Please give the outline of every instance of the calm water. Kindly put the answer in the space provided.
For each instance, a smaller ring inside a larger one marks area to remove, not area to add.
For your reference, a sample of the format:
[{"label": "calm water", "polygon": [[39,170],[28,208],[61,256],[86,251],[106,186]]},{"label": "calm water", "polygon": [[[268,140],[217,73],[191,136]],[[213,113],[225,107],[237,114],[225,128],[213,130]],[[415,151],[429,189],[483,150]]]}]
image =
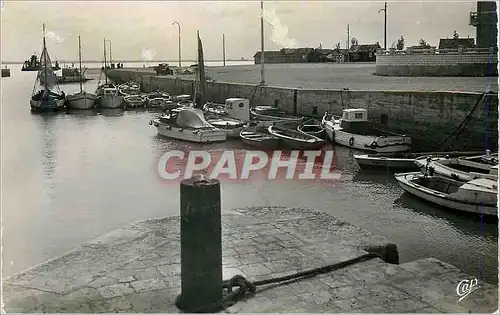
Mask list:
[{"label": "calm water", "polygon": [[[2,157],[3,275],[8,276],[63,253],[93,238],[138,220],[179,214],[179,189],[177,184],[169,185],[160,180],[155,170],[159,156],[169,149],[177,147],[176,143],[156,135],[155,129],[147,124],[154,113],[145,111],[76,112],[48,115],[30,114],[29,103],[35,72],[22,73],[16,66],[10,66],[12,74],[11,78],[2,78]],[[496,222],[482,224],[476,219],[447,212],[404,194],[390,174],[360,171],[348,148],[335,148],[338,168],[344,172],[341,180],[332,185],[310,181],[284,180],[280,181],[222,182],[222,205],[224,210],[238,207],[276,205],[303,207],[320,210],[393,240],[398,245],[402,262],[423,258],[434,257],[453,264],[478,277],[497,283],[498,232]],[[67,94],[78,90],[78,84],[60,86]],[[241,147],[241,143],[223,143],[217,147]],[[97,81],[87,83],[88,91],[94,91]]]}]

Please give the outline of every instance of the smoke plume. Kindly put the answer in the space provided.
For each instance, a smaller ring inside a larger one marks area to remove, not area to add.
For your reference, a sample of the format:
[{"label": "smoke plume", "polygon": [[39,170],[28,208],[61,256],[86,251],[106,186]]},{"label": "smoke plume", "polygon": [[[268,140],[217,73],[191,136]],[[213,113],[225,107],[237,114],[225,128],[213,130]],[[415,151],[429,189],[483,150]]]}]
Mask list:
[{"label": "smoke plume", "polygon": [[59,44],[60,43],[64,42],[64,38],[63,38],[52,31],[48,31],[47,33],[46,31],[46,37],[50,39],[52,41]]},{"label": "smoke plume", "polygon": [[282,47],[291,48],[296,48],[300,45],[297,40],[289,37],[288,31],[288,27],[282,24],[280,18],[277,16],[275,8],[271,7],[268,9],[264,9],[263,15],[263,19],[273,27],[271,37],[272,42]]},{"label": "smoke plume", "polygon": [[142,50],[141,56],[144,62],[145,61],[152,61],[157,53],[150,49],[147,49],[147,48]]}]

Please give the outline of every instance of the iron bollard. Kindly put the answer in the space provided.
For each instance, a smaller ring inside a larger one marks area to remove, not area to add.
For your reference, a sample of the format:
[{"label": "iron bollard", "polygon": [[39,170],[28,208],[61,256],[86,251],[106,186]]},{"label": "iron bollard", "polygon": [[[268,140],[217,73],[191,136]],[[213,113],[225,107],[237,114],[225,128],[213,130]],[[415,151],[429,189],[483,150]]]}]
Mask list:
[{"label": "iron bollard", "polygon": [[181,235],[181,294],[177,297],[176,306],[185,312],[198,313],[211,313],[219,311],[222,304],[223,295],[222,282],[222,263],[221,208],[220,199],[221,201],[220,182],[216,179],[211,179],[204,175],[196,175],[192,178],[183,180],[180,185],[181,221],[180,231]]}]

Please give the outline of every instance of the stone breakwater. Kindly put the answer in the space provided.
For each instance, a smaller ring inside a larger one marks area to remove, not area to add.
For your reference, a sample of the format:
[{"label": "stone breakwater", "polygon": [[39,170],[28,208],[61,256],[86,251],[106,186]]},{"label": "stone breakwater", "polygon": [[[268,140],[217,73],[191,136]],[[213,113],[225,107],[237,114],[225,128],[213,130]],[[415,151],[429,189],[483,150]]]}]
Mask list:
[{"label": "stone breakwater", "polygon": [[[453,266],[432,258],[399,264],[397,246],[384,238],[325,214],[305,209],[280,207],[254,207],[231,211],[222,216],[222,248],[223,278],[228,279],[237,274],[245,276],[248,280],[253,281],[282,276],[351,259],[370,252],[378,253],[384,259],[374,259],[310,278],[259,287],[254,295],[250,295],[225,310],[230,313],[298,312],[309,313],[337,312],[374,313],[379,312],[416,313],[491,313],[498,309],[498,288],[479,279],[480,288],[459,302],[457,287],[463,279],[475,279]],[[60,257],[3,280],[3,298],[6,312],[33,312],[106,313],[121,312],[176,313],[175,298],[181,291],[180,240],[180,217],[169,217],[138,222],[91,241]]]},{"label": "stone breakwater", "polygon": [[[346,108],[366,108],[375,127],[388,128],[392,131],[409,135],[413,140],[415,150],[439,150],[444,141],[453,134],[467,117],[468,122],[461,135],[454,145],[453,149],[483,150],[486,144],[489,149],[496,150],[498,146],[498,93],[488,93],[473,111],[475,105],[483,94],[476,92],[422,91],[329,90],[325,89],[304,89],[270,86],[259,86],[250,84],[208,81],[206,91],[206,101],[223,103],[229,97],[242,97],[250,99],[252,105],[273,105],[291,114],[320,117],[327,111],[339,114]],[[140,83],[144,92],[161,89],[173,94],[191,94],[194,87],[194,80],[155,75],[150,71],[120,69],[108,71],[108,76],[117,83],[132,80]]]}]

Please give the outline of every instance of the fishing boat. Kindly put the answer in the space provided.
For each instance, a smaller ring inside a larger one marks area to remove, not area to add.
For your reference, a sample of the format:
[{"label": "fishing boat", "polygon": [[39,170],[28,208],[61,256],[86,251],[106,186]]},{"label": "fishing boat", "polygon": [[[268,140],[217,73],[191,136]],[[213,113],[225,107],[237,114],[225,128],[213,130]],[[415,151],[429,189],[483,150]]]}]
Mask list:
[{"label": "fishing boat", "polygon": [[402,189],[411,194],[432,203],[455,210],[478,214],[492,215],[497,216],[498,212],[497,200],[498,190],[497,181],[483,178],[467,181],[466,183],[447,178],[432,176],[427,176],[419,172],[413,172],[409,173],[403,173],[395,174],[395,177]]},{"label": "fishing boat", "polygon": [[404,135],[374,128],[372,123],[368,122],[367,109],[345,109],[341,119],[337,119],[328,113],[325,114],[322,120],[322,124],[325,128],[326,134],[329,139],[337,144],[359,150],[377,153],[385,153],[406,152],[411,150],[411,138]]},{"label": "fishing boat", "polygon": [[228,117],[216,116],[206,118],[207,122],[213,126],[226,132],[228,138],[239,138],[241,132],[248,124],[237,119]]},{"label": "fishing boat", "polygon": [[431,160],[424,157],[416,159],[415,163],[422,171],[440,177],[450,178],[459,181],[469,181],[478,178],[488,178],[494,180],[498,180],[498,153],[496,157],[489,152],[487,154],[478,156],[468,157],[459,157],[436,160]]},{"label": "fishing boat", "polygon": [[318,121],[315,119],[311,119],[306,121],[305,121],[298,126],[297,129],[298,131],[321,138],[324,138],[325,134],[325,129],[322,125],[320,121]]},{"label": "fishing boat", "polygon": [[147,97],[142,95],[128,95],[123,97],[124,102],[126,107],[142,107],[146,108],[148,101]]},{"label": "fishing boat", "polygon": [[118,88],[120,95],[125,96],[132,95],[136,95],[140,93],[140,85],[133,81],[130,81],[119,85]]},{"label": "fishing boat", "polygon": [[101,78],[99,78],[99,83],[96,92],[97,98],[97,102],[101,108],[109,108],[113,109],[118,108],[123,108],[124,104],[123,97],[119,93],[118,89],[113,83],[108,83],[106,71],[107,70],[106,51],[106,41],[104,38],[104,66],[101,73],[104,77],[105,82],[101,84]]},{"label": "fishing boat", "polygon": [[353,155],[360,168],[365,169],[374,169],[379,168],[383,169],[404,170],[410,171],[413,170],[419,170],[420,168],[416,163],[416,159],[430,156],[434,158],[443,157],[441,158],[456,156],[471,156],[481,154],[478,150],[473,152],[436,152],[408,153],[403,152],[399,153],[384,153]]},{"label": "fishing boat", "polygon": [[306,133],[276,125],[272,125],[268,127],[268,132],[272,135],[282,140],[283,143],[288,147],[292,149],[301,150],[313,150],[318,149],[324,146],[325,141],[315,136],[307,134]]},{"label": "fishing boat", "polygon": [[210,117],[227,117],[236,119],[242,122],[250,122],[250,100],[243,98],[227,98],[224,104],[210,103],[206,103],[203,107],[204,113]]},{"label": "fishing boat", "polygon": [[41,64],[41,63],[38,59],[38,58],[34,53],[30,58],[30,59],[25,61],[23,64],[21,71],[39,71]]},{"label": "fishing boat", "polygon": [[70,68],[63,68],[62,71],[62,75],[57,77],[58,81],[58,83],[62,84],[67,83],[72,83],[81,82],[79,81],[85,82],[93,79],[85,77],[85,75],[86,69]]},{"label": "fishing boat", "polygon": [[260,126],[251,126],[243,129],[240,133],[240,137],[243,143],[255,148],[266,149],[274,149],[281,145],[281,139],[269,133],[268,128]]},{"label": "fishing boat", "polygon": [[222,142],[227,140],[227,136],[225,131],[214,127],[205,120],[203,113],[200,109],[190,108],[182,108],[177,110],[156,118],[150,121],[149,124],[156,127],[158,134],[170,138],[193,142],[201,143]]},{"label": "fishing boat", "polygon": [[283,111],[282,111],[277,108],[270,106],[256,106],[250,109],[250,116],[252,120],[261,122],[261,125],[267,127],[277,122],[285,122],[297,125],[293,128],[295,128],[303,121],[303,117],[300,117],[288,115]]},{"label": "fishing boat", "polygon": [[95,106],[97,96],[95,94],[84,91],[83,86],[82,66],[81,63],[81,41],[79,35],[78,39],[79,45],[79,62],[80,88],[80,92],[73,94],[67,95],[67,103],[69,108],[78,109],[89,109]]},{"label": "fishing boat", "polygon": [[[65,97],[64,92],[61,92],[57,83],[56,75],[52,69],[50,57],[46,46],[45,29],[45,24],[43,24],[43,48],[40,60],[40,65],[33,89],[33,92],[30,101],[30,106],[32,111],[55,111],[64,108],[65,102]],[[40,82],[38,90],[36,89],[39,82]],[[53,88],[57,91],[56,93]]]}]

